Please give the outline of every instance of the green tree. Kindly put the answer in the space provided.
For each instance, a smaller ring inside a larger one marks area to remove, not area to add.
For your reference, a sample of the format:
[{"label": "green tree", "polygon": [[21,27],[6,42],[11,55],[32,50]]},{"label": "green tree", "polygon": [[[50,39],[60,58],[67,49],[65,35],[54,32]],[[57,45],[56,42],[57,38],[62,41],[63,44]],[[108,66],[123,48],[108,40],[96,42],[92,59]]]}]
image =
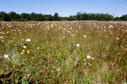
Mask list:
[{"label": "green tree", "polygon": [[22,13],[21,16],[21,20],[24,21],[30,21],[31,19],[30,14],[24,13]]},{"label": "green tree", "polygon": [[55,13],[54,15],[54,19],[55,21],[59,21],[59,17],[58,13]]},{"label": "green tree", "polygon": [[3,21],[11,21],[11,19],[9,15],[8,14],[4,12],[0,12],[0,20]]},{"label": "green tree", "polygon": [[20,18],[20,15],[14,12],[11,12],[7,15],[9,15],[11,20],[13,21],[17,21],[20,20],[21,16]]}]

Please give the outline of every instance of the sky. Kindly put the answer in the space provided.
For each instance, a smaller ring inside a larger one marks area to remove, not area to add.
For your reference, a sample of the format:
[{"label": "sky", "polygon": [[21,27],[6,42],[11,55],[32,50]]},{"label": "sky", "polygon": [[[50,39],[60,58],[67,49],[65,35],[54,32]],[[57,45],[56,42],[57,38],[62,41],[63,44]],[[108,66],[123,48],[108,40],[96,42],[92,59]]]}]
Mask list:
[{"label": "sky", "polygon": [[9,13],[7,12],[13,11],[20,14],[23,13],[29,13],[33,12],[37,13],[48,14],[54,15],[55,12],[59,13],[59,16],[66,16],[75,15],[78,13],[76,12],[87,13],[107,13],[112,15],[116,17],[119,16],[123,16],[121,15],[127,14],[127,0],[0,0],[0,11],[3,11]]}]

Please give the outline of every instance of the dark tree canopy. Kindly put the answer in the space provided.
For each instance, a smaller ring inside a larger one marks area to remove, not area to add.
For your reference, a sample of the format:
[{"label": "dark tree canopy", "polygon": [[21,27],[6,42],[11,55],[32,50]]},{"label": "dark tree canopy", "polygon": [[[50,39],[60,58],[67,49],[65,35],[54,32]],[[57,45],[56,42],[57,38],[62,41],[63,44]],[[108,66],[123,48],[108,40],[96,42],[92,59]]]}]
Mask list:
[{"label": "dark tree canopy", "polygon": [[72,15],[68,17],[60,17],[58,13],[56,13],[52,16],[53,15],[49,15],[43,14],[45,15],[41,14],[38,14],[33,12],[29,14],[27,13],[18,14],[12,11],[13,12],[7,13],[2,11],[2,13],[0,10],[0,21],[72,21],[79,20],[77,21],[84,20],[90,20],[105,21],[113,21],[113,20],[117,21],[121,20],[123,21],[127,21],[127,14],[120,17],[116,17],[116,18],[111,15],[107,14],[99,13],[95,14],[91,13],[82,13],[78,12],[76,15]]}]

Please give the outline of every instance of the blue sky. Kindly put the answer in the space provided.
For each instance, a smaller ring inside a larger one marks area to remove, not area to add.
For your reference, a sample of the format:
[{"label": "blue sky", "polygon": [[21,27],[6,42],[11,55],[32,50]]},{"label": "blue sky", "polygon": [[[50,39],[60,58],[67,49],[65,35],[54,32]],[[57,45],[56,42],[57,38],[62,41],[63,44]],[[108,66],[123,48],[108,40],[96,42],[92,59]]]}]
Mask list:
[{"label": "blue sky", "polygon": [[56,12],[58,12],[60,16],[65,16],[74,15],[78,12],[95,13],[108,13],[115,16],[120,16],[124,14],[127,14],[127,0],[0,0],[0,11],[11,12],[9,11],[14,11],[20,14],[21,13],[25,12],[26,13],[30,13],[32,12],[46,14],[52,14],[52,15]]}]

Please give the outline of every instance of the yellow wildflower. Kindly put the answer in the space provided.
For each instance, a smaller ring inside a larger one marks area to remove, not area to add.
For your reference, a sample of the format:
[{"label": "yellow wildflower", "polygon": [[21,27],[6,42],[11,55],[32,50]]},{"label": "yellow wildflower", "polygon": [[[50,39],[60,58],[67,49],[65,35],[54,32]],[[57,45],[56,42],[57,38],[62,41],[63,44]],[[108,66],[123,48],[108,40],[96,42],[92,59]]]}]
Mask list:
[{"label": "yellow wildflower", "polygon": [[22,55],[25,53],[23,52],[19,53]]},{"label": "yellow wildflower", "polygon": [[84,57],[83,61],[85,62],[86,60]]},{"label": "yellow wildflower", "polygon": [[25,52],[25,50],[22,50],[22,52]]},{"label": "yellow wildflower", "polygon": [[87,35],[82,36],[85,38],[87,38]]},{"label": "yellow wildflower", "polygon": [[12,66],[15,67],[14,63]]},{"label": "yellow wildflower", "polygon": [[27,51],[27,54],[31,53],[29,52],[31,51]]}]

